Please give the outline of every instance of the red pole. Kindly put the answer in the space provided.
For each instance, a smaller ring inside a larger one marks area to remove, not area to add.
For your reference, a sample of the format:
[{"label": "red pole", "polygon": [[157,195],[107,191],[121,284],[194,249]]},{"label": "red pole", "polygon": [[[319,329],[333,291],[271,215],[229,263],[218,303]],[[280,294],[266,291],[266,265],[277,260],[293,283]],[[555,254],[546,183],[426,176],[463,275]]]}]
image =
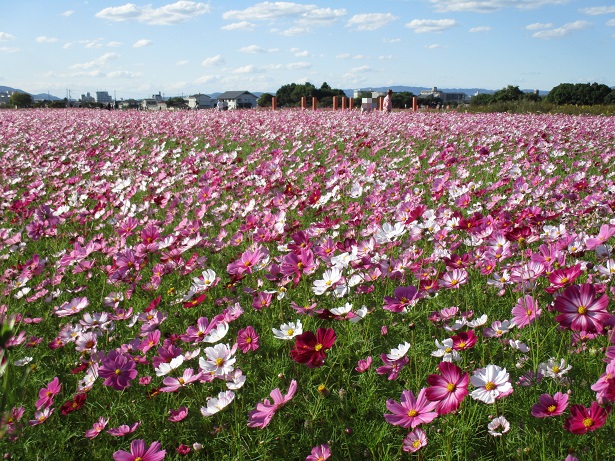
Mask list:
[{"label": "red pole", "polygon": [[412,100],[412,108],[415,113],[418,109],[418,101],[416,96],[414,96]]},{"label": "red pole", "polygon": [[342,106],[342,110],[346,109],[346,105],[347,99],[344,95],[344,98],[343,96],[341,100]]},{"label": "red pole", "polygon": [[277,109],[277,99],[276,97],[272,97],[272,110],[276,111],[275,110]]},{"label": "red pole", "polygon": [[316,97],[312,97],[312,110],[316,110],[317,100],[317,98]]},{"label": "red pole", "polygon": [[378,99],[378,111],[382,111],[383,109],[383,99],[384,98],[380,97]]},{"label": "red pole", "polygon": [[335,96],[333,98],[333,110],[337,110],[338,108],[338,98],[339,97]]},{"label": "red pole", "polygon": [[352,110],[353,108],[354,103],[354,99],[352,98],[350,98],[349,101],[349,109]]},{"label": "red pole", "polygon": [[304,96],[302,97],[301,98],[301,108],[305,110],[306,108],[306,97]]}]

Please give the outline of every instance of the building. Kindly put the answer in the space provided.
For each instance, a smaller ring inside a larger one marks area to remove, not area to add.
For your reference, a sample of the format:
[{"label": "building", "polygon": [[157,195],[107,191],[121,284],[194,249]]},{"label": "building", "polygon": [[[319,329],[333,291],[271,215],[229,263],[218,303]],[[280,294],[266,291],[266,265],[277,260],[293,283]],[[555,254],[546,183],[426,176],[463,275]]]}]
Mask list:
[{"label": "building", "polygon": [[96,99],[95,98],[91,96],[89,92],[87,92],[86,95],[81,94],[81,102],[84,103],[95,103],[96,101]]},{"label": "building", "polygon": [[202,109],[213,108],[216,104],[214,99],[207,95],[203,94],[196,94],[188,97],[188,107],[191,109]]},{"label": "building", "polygon": [[113,99],[109,94],[107,91],[97,91],[96,94],[96,103],[107,104],[113,103]]},{"label": "building", "polygon": [[243,108],[253,108],[257,106],[257,102],[258,98],[250,92],[246,91],[228,91],[221,94],[217,97],[217,100],[230,110],[234,109]]},{"label": "building", "polygon": [[422,90],[420,93],[419,98],[425,98],[432,97],[441,99],[444,104],[453,103],[464,103],[466,98],[466,93],[446,93],[437,89],[437,87],[433,87],[432,90]]}]

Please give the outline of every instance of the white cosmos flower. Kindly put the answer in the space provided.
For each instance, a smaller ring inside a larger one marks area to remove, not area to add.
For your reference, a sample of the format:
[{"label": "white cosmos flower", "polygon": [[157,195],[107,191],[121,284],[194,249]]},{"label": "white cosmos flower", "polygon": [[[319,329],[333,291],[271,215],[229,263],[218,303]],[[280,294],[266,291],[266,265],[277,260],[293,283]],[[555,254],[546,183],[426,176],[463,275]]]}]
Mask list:
[{"label": "white cosmos flower", "polygon": [[199,367],[206,373],[210,373],[214,376],[223,376],[234,371],[233,365],[236,360],[230,347],[226,344],[216,344],[215,346],[206,348],[205,352],[207,359],[200,357],[199,360]]},{"label": "white cosmos flower", "polygon": [[406,232],[404,225],[398,222],[393,225],[386,223],[382,224],[382,229],[379,229],[376,233],[374,237],[378,244],[388,243],[395,240]]},{"label": "white cosmos flower", "polygon": [[205,336],[203,337],[203,341],[210,343],[215,343],[225,337],[228,332],[229,328],[229,324],[225,322],[221,322]]},{"label": "white cosmos flower", "polygon": [[207,417],[211,416],[216,413],[223,409],[231,403],[234,399],[235,395],[232,390],[228,390],[219,393],[217,399],[216,397],[212,397],[207,400],[207,405],[200,408],[203,416]]},{"label": "white cosmos flower", "polygon": [[231,373],[224,377],[227,381],[226,385],[228,389],[233,390],[237,390],[244,386],[246,380],[246,376],[242,372],[240,369],[236,369]]},{"label": "white cosmos flower", "polygon": [[355,323],[356,323],[361,320],[367,315],[368,311],[367,307],[366,306],[362,306],[362,307],[353,313],[357,314],[355,316],[350,318],[350,322]]},{"label": "white cosmos flower", "polygon": [[179,355],[171,360],[169,363],[164,362],[160,364],[158,368],[155,368],[156,375],[160,377],[169,374],[173,370],[177,368],[182,365],[184,361],[184,355]]},{"label": "white cosmos flower", "polygon": [[389,360],[394,361],[398,360],[404,357],[407,353],[411,346],[408,342],[404,342],[403,344],[399,344],[397,348],[393,348],[390,352],[390,353],[386,355]]},{"label": "white cosmos flower", "polygon": [[321,295],[330,288],[331,288],[342,278],[342,273],[340,269],[335,267],[324,272],[322,279],[314,281],[313,285],[312,290],[316,295]]},{"label": "white cosmos flower", "polygon": [[212,269],[208,269],[202,272],[202,277],[197,277],[193,278],[193,283],[191,289],[196,292],[200,292],[204,291],[209,288],[215,283],[216,279],[216,273]]},{"label": "white cosmos flower", "polygon": [[513,392],[512,386],[509,380],[509,375],[506,369],[493,364],[489,364],[484,368],[476,370],[470,378],[470,382],[476,389],[469,395],[476,400],[479,400],[487,404],[492,404],[497,400],[506,396]]},{"label": "white cosmos flower", "polygon": [[461,357],[458,351],[453,348],[453,339],[447,338],[440,343],[438,340],[435,340],[437,350],[431,353],[432,356],[437,357],[441,357],[443,362],[447,362],[460,361]]},{"label": "white cosmos flower", "polygon": [[500,416],[493,419],[487,426],[489,434],[496,437],[501,436],[510,430],[510,425],[504,416]]},{"label": "white cosmos flower", "polygon": [[272,332],[277,339],[287,340],[291,340],[296,336],[303,333],[301,320],[297,320],[296,322],[292,322],[286,323],[281,325],[279,329],[272,328]]}]

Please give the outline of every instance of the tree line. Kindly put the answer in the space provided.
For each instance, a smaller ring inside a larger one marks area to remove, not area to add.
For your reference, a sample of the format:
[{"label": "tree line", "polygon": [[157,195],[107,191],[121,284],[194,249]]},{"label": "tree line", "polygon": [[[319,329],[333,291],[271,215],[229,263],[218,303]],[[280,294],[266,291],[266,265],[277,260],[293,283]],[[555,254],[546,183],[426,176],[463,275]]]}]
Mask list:
[{"label": "tree line", "polygon": [[604,84],[592,83],[579,84],[563,83],[553,88],[544,98],[535,92],[531,93],[524,92],[517,86],[508,85],[508,86],[491,94],[479,94],[472,97],[471,101],[471,105],[478,106],[485,106],[511,102],[530,101],[540,102],[542,101],[556,105],[577,105],[582,106],[605,105],[615,104],[615,90]]}]

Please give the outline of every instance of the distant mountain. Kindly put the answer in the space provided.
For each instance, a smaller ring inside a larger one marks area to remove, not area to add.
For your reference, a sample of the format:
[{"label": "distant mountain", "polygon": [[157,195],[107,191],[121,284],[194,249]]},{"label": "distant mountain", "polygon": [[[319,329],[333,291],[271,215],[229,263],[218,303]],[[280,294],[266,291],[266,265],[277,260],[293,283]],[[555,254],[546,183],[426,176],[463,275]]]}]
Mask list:
[{"label": "distant mountain", "polygon": [[[45,93],[41,93],[37,94],[31,94],[34,100],[47,100],[49,101],[60,100],[61,98]],[[14,92],[29,93],[25,91],[20,89],[13,88],[5,86],[0,86],[0,92]]]}]

